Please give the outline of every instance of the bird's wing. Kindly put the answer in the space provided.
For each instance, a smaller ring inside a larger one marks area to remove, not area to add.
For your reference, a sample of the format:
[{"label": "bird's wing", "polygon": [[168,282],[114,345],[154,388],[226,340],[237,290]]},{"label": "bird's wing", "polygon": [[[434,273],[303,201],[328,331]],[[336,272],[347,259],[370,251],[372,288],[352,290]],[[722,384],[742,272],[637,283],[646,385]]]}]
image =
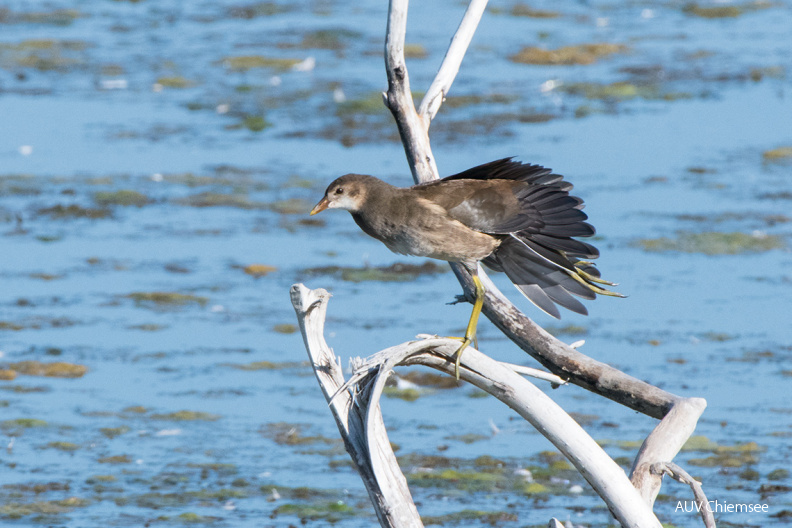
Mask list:
[{"label": "bird's wing", "polygon": [[[533,174],[536,181],[532,182],[516,178],[510,179],[460,178],[454,177],[415,186],[410,189],[419,196],[444,208],[450,217],[461,222],[471,229],[490,234],[503,234],[518,233],[525,237],[540,235],[551,238],[565,238],[577,236],[590,236],[594,234],[594,228],[586,223],[587,215],[581,211],[584,202],[579,198],[572,196],[553,179],[550,184],[540,183],[551,176],[560,180],[561,176],[549,174],[548,168]],[[526,167],[507,160],[493,163],[496,167],[507,171],[513,169],[515,165]],[[559,243],[566,246],[576,244],[572,243]],[[555,247],[562,250],[571,248]],[[498,169],[495,174],[503,174]],[[504,169],[501,164],[509,165]]]},{"label": "bird's wing", "polygon": [[520,181],[527,183],[552,186],[560,190],[568,191],[574,188],[572,184],[563,180],[562,175],[552,173],[551,169],[538,165],[526,164],[514,160],[510,157],[477,166],[462,172],[442,179],[441,181],[464,180],[487,180],[498,179]]}]

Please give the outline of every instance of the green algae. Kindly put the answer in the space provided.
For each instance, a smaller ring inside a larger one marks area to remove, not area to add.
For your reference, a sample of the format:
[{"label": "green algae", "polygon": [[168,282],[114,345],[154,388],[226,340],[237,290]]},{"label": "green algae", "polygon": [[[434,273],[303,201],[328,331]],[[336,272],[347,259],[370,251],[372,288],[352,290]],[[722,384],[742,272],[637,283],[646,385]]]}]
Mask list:
[{"label": "green algae", "polygon": [[511,16],[545,19],[557,18],[561,16],[560,12],[535,9],[528,5],[523,3],[518,3],[513,6],[510,12]]},{"label": "green algae", "polygon": [[440,389],[452,389],[460,387],[458,383],[454,378],[444,375],[437,374],[430,372],[425,372],[414,370],[399,376],[400,378],[411,383],[424,387],[430,387]]},{"label": "green algae", "polygon": [[112,214],[110,210],[103,208],[93,208],[83,207],[77,204],[65,205],[58,204],[54,206],[39,209],[36,213],[40,216],[48,216],[53,219],[78,219],[82,218],[93,219],[109,218]]},{"label": "green algae", "polygon": [[205,207],[230,207],[244,209],[265,209],[267,204],[251,201],[247,195],[243,194],[234,194],[211,192],[208,191],[173,200],[173,202],[179,205],[202,208]]},{"label": "green algae", "polygon": [[268,17],[292,11],[294,7],[273,2],[268,2],[256,2],[249,4],[232,6],[227,9],[228,14],[231,18],[248,19],[246,20],[262,17]]},{"label": "green algae", "polygon": [[289,198],[291,199],[278,200],[267,204],[267,208],[281,215],[294,215],[298,214],[301,215],[306,214],[311,210],[312,204],[303,199],[297,198]]},{"label": "green algae", "polygon": [[263,116],[259,115],[249,115],[244,117],[239,125],[240,127],[245,128],[253,132],[260,132],[272,126],[272,123],[266,120]]},{"label": "green algae", "polygon": [[89,501],[75,497],[72,497],[61,500],[43,501],[38,501],[29,503],[9,502],[0,505],[0,517],[11,519],[18,519],[32,515],[59,515],[70,512],[75,508],[88,506]]},{"label": "green algae", "polygon": [[363,35],[356,31],[343,28],[328,29],[312,31],[305,34],[299,46],[304,49],[322,49],[338,51],[342,51],[346,49],[350,40],[359,38]]},{"label": "green algae", "polygon": [[595,63],[600,59],[615,54],[625,53],[629,48],[623,45],[608,43],[593,43],[573,46],[566,46],[551,50],[535,47],[526,47],[516,54],[509,57],[512,62],[533,65],[587,65]]},{"label": "green algae", "polygon": [[782,237],[760,233],[747,234],[740,232],[725,233],[719,232],[708,232],[698,233],[680,232],[676,238],[664,237],[653,239],[639,239],[633,244],[649,252],[668,252],[701,253],[708,255],[731,255],[747,253],[756,253],[785,248],[787,245]]},{"label": "green algae", "polygon": [[407,475],[408,482],[412,485],[423,487],[451,488],[473,492],[497,492],[512,488],[513,484],[509,478],[503,474],[478,471],[471,471],[452,469],[446,469],[439,471],[412,473]]},{"label": "green algae", "polygon": [[475,521],[492,526],[497,526],[507,522],[517,522],[518,518],[517,514],[500,511],[487,511],[466,509],[461,511],[447,514],[432,516],[422,516],[423,525],[439,525],[444,526],[462,523],[466,521]]},{"label": "green algae", "polygon": [[283,324],[277,324],[272,327],[272,330],[277,333],[284,334],[292,334],[296,333],[298,329],[296,325],[289,323],[285,323]]},{"label": "green algae", "polygon": [[157,84],[165,88],[180,89],[185,89],[190,87],[195,86],[196,82],[181,76],[164,76],[160,77],[156,80],[156,84]]},{"label": "green algae", "polygon": [[11,419],[0,422],[0,428],[5,430],[12,429],[16,430],[41,428],[46,427],[49,425],[46,421],[32,418],[19,418],[15,419]]},{"label": "green algae", "polygon": [[762,155],[764,161],[774,163],[784,163],[792,161],[792,146],[784,146],[765,151]]},{"label": "green algae", "polygon": [[90,45],[86,42],[75,40],[31,39],[15,44],[0,44],[0,67],[11,68],[24,68],[47,72],[51,71],[66,72],[75,67],[84,65],[85,61],[80,54]]},{"label": "green algae", "polygon": [[179,421],[214,421],[218,420],[222,417],[219,415],[198,411],[183,410],[169,413],[156,413],[151,415],[150,418],[156,420]]},{"label": "green algae", "polygon": [[319,444],[335,444],[340,441],[317,435],[305,435],[306,426],[302,424],[295,424],[284,422],[266,423],[260,430],[261,435],[271,440],[280,445],[297,446]]},{"label": "green algae", "polygon": [[428,53],[426,49],[423,45],[419,44],[412,43],[408,43],[404,45],[404,54],[405,58],[418,59],[424,59],[428,57]]},{"label": "green algae", "polygon": [[446,268],[432,261],[426,261],[419,265],[404,263],[396,263],[389,266],[379,267],[366,267],[360,268],[333,266],[329,266],[305,269],[304,273],[309,276],[324,275],[331,275],[342,280],[350,282],[364,282],[368,281],[389,282],[406,282],[414,280],[422,275],[429,275],[447,272]]},{"label": "green algae", "polygon": [[189,294],[184,294],[176,292],[134,292],[123,296],[126,298],[132,299],[137,306],[164,308],[182,307],[187,305],[196,304],[202,306],[208,304],[208,298]]},{"label": "green algae", "polygon": [[227,68],[234,71],[245,71],[258,68],[266,68],[280,70],[287,70],[301,62],[301,59],[285,58],[275,58],[258,55],[246,55],[242,56],[230,56],[222,59],[222,64]]},{"label": "green algae", "polygon": [[492,438],[490,436],[472,433],[466,433],[468,434],[452,435],[447,436],[443,439],[449,440],[456,441],[460,442],[464,444],[471,444]]},{"label": "green algae", "polygon": [[310,363],[306,361],[287,362],[256,361],[245,364],[228,364],[228,366],[236,369],[248,371],[269,370],[281,370],[298,368],[302,368],[310,366]]},{"label": "green algae", "polygon": [[64,362],[43,363],[35,360],[28,360],[9,364],[9,368],[24,375],[64,378],[78,378],[84,376],[88,370],[86,366]]},{"label": "green algae", "polygon": [[32,24],[62,26],[66,26],[71,25],[74,21],[82,16],[81,12],[75,9],[55,9],[51,11],[25,12],[14,12],[6,8],[0,8],[0,24]]},{"label": "green algae", "polygon": [[105,464],[117,465],[128,464],[132,462],[132,458],[128,455],[113,455],[109,456],[101,457],[97,460],[98,463]]},{"label": "green algae", "polygon": [[618,101],[630,100],[638,98],[648,100],[657,100],[672,101],[693,98],[692,94],[685,92],[663,92],[657,84],[641,84],[624,81],[619,81],[605,84],[589,82],[571,83],[560,86],[557,90],[573,95],[581,96],[591,100]]},{"label": "green algae", "polygon": [[242,268],[244,273],[252,276],[258,278],[278,270],[273,266],[261,264],[251,264]]},{"label": "green algae", "polygon": [[394,398],[406,401],[411,402],[416,400],[427,392],[412,388],[406,388],[388,387],[386,386],[383,390],[383,395],[389,398]]},{"label": "green algae", "polygon": [[698,3],[689,3],[683,6],[682,10],[685,14],[702,18],[716,19],[729,18],[735,18],[747,13],[769,8],[775,5],[764,0],[758,0],[751,2],[742,4],[730,5],[706,5]]},{"label": "green algae", "polygon": [[342,501],[338,501],[314,502],[307,504],[296,504],[290,503],[279,506],[273,511],[272,516],[276,517],[280,515],[290,515],[298,517],[303,523],[310,521],[323,520],[330,523],[336,523],[340,522],[344,519],[357,515],[359,511]]},{"label": "green algae", "polygon": [[79,445],[71,442],[61,441],[54,441],[49,443],[44,447],[54,449],[65,452],[72,452],[76,451],[80,449]]},{"label": "green algae", "polygon": [[141,207],[147,204],[151,201],[146,195],[137,191],[128,189],[122,189],[117,191],[98,192],[94,194],[94,200],[100,207],[106,207],[114,205],[123,206],[132,206]]},{"label": "green algae", "polygon": [[112,439],[127,433],[131,430],[129,426],[121,426],[117,427],[104,427],[99,429],[100,433],[104,436],[108,438]]}]

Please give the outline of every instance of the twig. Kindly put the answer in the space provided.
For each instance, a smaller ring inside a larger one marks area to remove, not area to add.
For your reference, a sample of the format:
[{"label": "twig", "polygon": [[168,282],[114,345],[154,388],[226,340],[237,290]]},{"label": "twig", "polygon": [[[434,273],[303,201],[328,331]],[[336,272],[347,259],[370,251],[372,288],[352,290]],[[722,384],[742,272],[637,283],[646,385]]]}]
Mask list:
[{"label": "twig", "polygon": [[702,485],[680,466],[672,462],[656,462],[651,465],[651,473],[661,476],[666,474],[678,481],[687,484],[691,487],[699,511],[706,528],[716,528],[713,512],[709,506],[709,502],[703,490]]},{"label": "twig", "polygon": [[464,57],[489,0],[472,0],[469,5],[447,51],[443,61],[434,80],[427,91],[418,109],[418,114],[424,119],[427,124],[434,118],[446,96],[458,72]]},{"label": "twig", "polygon": [[[414,510],[409,491],[400,489],[404,478],[399,469],[387,438],[379,408],[379,401],[386,379],[397,365],[425,365],[453,375],[455,355],[459,342],[445,337],[408,342],[386,349],[360,362],[346,385],[353,390],[340,392],[331,405],[336,408],[343,402],[343,407],[356,412],[333,412],[340,430],[345,437],[345,445],[361,471],[370,471],[377,485],[368,478],[363,478],[376,509],[384,508],[384,513],[378,512],[378,517],[387,521],[383,526],[403,526],[387,516],[387,512],[402,508]],[[494,396],[513,409],[545,436],[566,456],[603,499],[617,520],[625,527],[660,527],[660,523],[621,469],[585,431],[557,404],[534,385],[508,367],[474,349],[468,348],[462,358],[460,377]],[[337,365],[337,360],[318,333],[323,331],[323,319],[329,298],[324,290],[312,291],[297,283],[292,288],[292,298],[306,345],[319,347],[318,351],[308,351],[313,361],[321,367],[328,364]],[[316,374],[328,402],[343,384],[337,376],[320,376]],[[361,428],[349,418],[364,410],[365,428]],[[312,306],[312,302],[320,304],[306,312],[305,305]],[[351,393],[357,394],[353,406],[350,401]]]}]

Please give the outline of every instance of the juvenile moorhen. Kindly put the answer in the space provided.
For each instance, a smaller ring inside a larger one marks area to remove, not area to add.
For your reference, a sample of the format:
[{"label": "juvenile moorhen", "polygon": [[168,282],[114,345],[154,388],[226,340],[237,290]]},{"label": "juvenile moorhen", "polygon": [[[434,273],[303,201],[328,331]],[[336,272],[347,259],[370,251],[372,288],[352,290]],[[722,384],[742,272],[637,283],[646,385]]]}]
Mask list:
[{"label": "juvenile moorhen", "polygon": [[587,315],[586,307],[570,294],[586,299],[594,299],[596,294],[624,297],[618,293],[601,288],[597,284],[616,285],[602,279],[593,264],[585,260],[597,258],[600,254],[594,246],[571,237],[588,237],[595,234],[595,228],[586,222],[583,200],[568,193],[573,186],[551,170],[537,165],[525,164],[506,158],[485,164],[446,178],[405,188],[398,188],[372,176],[348,174],[333,181],[310,214],[314,215],[328,208],[346,209],[365,233],[381,241],[393,252],[462,263],[471,273],[476,289],[476,300],[462,343],[457,352],[455,373],[458,380],[461,354],[475,338],[477,323],[484,299],[484,288],[477,274],[477,263],[481,262],[496,271],[502,271],[531,302],[554,318],[561,318],[556,304],[580,314]]}]

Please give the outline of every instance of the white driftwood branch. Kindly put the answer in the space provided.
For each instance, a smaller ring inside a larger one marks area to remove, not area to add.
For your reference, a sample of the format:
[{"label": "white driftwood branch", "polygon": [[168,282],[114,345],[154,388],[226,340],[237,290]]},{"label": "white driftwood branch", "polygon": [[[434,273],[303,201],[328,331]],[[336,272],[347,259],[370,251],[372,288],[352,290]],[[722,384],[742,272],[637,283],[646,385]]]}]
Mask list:
[{"label": "white driftwood branch", "polygon": [[680,482],[690,485],[701,516],[706,528],[716,528],[713,512],[709,505],[708,500],[703,490],[702,485],[687,472],[675,463],[669,462],[658,462],[651,465],[651,472],[661,475],[666,474]]},{"label": "white driftwood branch", "polygon": [[397,123],[401,139],[405,147],[413,177],[416,182],[427,181],[438,178],[439,174],[431,149],[427,132],[429,123],[416,112],[410,88],[409,78],[404,55],[406,31],[408,0],[392,0],[389,5],[385,50],[385,65],[389,88],[384,97],[386,106],[395,114],[399,111],[401,118]]},{"label": "white driftwood branch", "polygon": [[310,290],[300,283],[291,287],[291,298],[307,350],[317,379],[337,424],[346,449],[363,481],[373,505],[381,526],[385,528],[423,528],[422,523],[412,500],[406,480],[400,470],[390,445],[378,404],[370,408],[356,406],[353,396],[347,391],[338,391],[344,384],[343,372],[336,357],[325,341],[323,333],[328,301],[330,294],[324,289]]},{"label": "white driftwood branch", "polygon": [[[582,428],[557,404],[534,385],[506,366],[469,347],[461,359],[460,378],[495,396],[518,413],[554,444],[571,462],[602,498],[618,521],[625,527],[660,527],[660,523],[622,470]],[[331,407],[342,405],[346,412],[333,410],[346,446],[359,468],[370,468],[377,482],[374,504],[378,511],[385,503],[389,509],[396,506],[409,510],[411,515],[414,507],[387,438],[379,408],[379,399],[387,377],[396,365],[426,365],[453,376],[455,354],[460,342],[447,338],[434,338],[406,343],[382,351],[360,363],[346,386],[351,390],[343,390],[332,400]],[[324,290],[310,290],[298,283],[292,287],[292,299],[309,353],[318,370],[338,363],[321,335],[328,296]],[[337,375],[317,376],[328,402],[341,386]],[[351,409],[358,413],[366,408],[365,429],[350,426]],[[390,520],[388,526],[403,526]],[[352,393],[356,395],[355,401],[350,401]],[[381,520],[385,514],[377,512]],[[360,459],[367,455],[371,460]],[[368,489],[370,483],[364,478]]]},{"label": "white driftwood branch", "polygon": [[[653,464],[672,460],[693,430],[707,403],[699,398],[681,398],[592,359],[550,335],[519,311],[495,286],[482,270],[479,274],[487,292],[483,312],[508,337],[552,372],[551,384],[568,381],[661,421],[644,442],[629,477],[551,400],[515,372],[473,350],[465,351],[461,376],[509,404],[550,439],[567,456],[600,495],[623,526],[660,526],[651,509],[661,485],[661,472],[652,470]],[[421,364],[447,371],[453,368],[449,358],[458,346],[458,342],[444,344],[435,340],[409,343],[383,351],[358,369],[350,385],[345,385],[336,359],[321,337],[327,298],[323,290],[312,291],[295,284],[291,293],[302,331],[319,382],[336,419],[345,444],[364,481],[382,526],[421,526],[420,520],[388,441],[378,403],[386,375],[397,364]],[[418,112],[413,101],[404,54],[408,0],[390,0],[384,57],[389,87],[383,99],[395,118],[414,180],[419,183],[439,178],[428,135],[429,127],[455,77],[487,2],[483,0],[472,0],[438,72]],[[472,302],[474,289],[471,276],[464,267],[452,263],[452,268],[463,287],[467,300]],[[321,320],[310,324],[311,314]],[[522,401],[529,393],[534,401]],[[536,401],[544,402],[537,409]]]},{"label": "white driftwood branch", "polygon": [[660,490],[662,481],[662,474],[651,471],[653,464],[659,461],[669,461],[673,459],[693,432],[697,422],[706,407],[706,400],[699,398],[687,398],[677,402],[644,441],[634,462],[630,477],[633,484],[641,493],[645,501],[652,505]]},{"label": "white driftwood branch", "polygon": [[457,74],[470,43],[486,8],[488,0],[472,0],[469,5],[457,30],[435,78],[426,93],[419,107],[418,112],[428,126],[430,122],[434,118],[446,96]]}]

